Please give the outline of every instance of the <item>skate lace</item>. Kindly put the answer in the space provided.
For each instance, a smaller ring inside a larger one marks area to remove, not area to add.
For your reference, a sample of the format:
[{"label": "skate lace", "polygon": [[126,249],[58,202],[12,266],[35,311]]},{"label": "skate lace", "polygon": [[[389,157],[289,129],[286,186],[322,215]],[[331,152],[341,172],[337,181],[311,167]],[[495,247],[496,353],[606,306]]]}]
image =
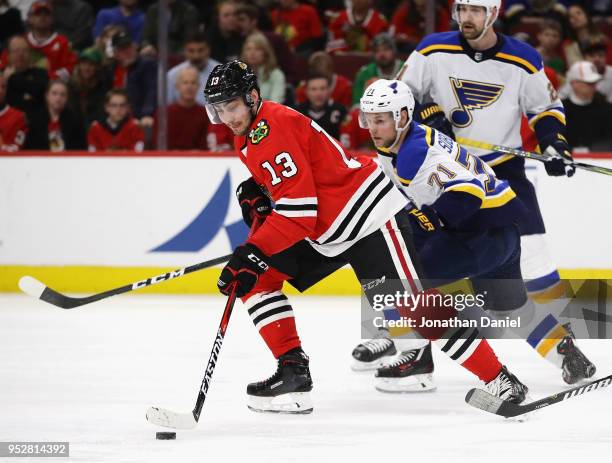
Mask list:
[{"label": "skate lace", "polygon": [[379,339],[374,339],[366,341],[363,345],[366,349],[374,354],[377,354],[386,350],[392,345],[392,341],[386,338],[381,338]]},{"label": "skate lace", "polygon": [[492,381],[487,384],[486,388],[488,392],[502,399],[505,399],[512,395],[514,391],[514,385],[510,379],[506,375],[502,373],[496,378]]},{"label": "skate lace", "polygon": [[395,360],[387,365],[387,366],[391,368],[399,366],[402,364],[411,362],[415,357],[418,351],[419,350],[411,350],[406,352],[402,352]]}]

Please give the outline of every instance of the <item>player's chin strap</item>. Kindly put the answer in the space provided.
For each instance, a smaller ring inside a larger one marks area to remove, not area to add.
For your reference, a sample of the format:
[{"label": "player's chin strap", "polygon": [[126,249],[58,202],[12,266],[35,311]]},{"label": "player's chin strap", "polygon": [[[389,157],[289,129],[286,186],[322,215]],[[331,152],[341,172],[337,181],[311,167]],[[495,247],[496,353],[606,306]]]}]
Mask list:
[{"label": "player's chin strap", "polygon": [[393,149],[399,144],[402,134],[408,130],[410,126],[412,121],[408,120],[404,127],[399,127],[399,121],[397,122],[396,127],[397,134],[395,139],[392,144],[388,147],[383,147],[384,150],[392,151],[397,152],[397,151]]}]

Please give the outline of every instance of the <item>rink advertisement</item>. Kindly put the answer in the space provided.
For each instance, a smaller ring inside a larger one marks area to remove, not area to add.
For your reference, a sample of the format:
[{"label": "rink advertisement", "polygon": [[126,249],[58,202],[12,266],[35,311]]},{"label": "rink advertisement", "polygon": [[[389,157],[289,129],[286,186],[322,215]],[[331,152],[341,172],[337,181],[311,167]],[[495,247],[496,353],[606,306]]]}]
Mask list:
[{"label": "rink advertisement", "polygon": [[[13,156],[0,158],[0,216],[6,219],[0,221],[0,290],[16,291],[18,278],[24,274],[32,274],[64,290],[87,292],[161,275],[174,281],[157,285],[150,290],[161,292],[215,292],[216,270],[204,271],[193,277],[173,278],[173,271],[180,267],[227,254],[246,237],[247,232],[234,193],[239,183],[248,177],[248,173],[237,157],[157,156],[131,157],[76,156],[64,157]],[[550,178],[531,164],[528,173],[535,181],[548,232],[546,239],[565,277],[605,277],[610,275],[612,251],[608,237],[612,219],[606,213],[610,178],[582,171],[570,179]],[[359,286],[348,269],[341,272],[313,290],[331,294],[357,294]],[[598,164],[612,166],[612,160],[597,159]]]}]

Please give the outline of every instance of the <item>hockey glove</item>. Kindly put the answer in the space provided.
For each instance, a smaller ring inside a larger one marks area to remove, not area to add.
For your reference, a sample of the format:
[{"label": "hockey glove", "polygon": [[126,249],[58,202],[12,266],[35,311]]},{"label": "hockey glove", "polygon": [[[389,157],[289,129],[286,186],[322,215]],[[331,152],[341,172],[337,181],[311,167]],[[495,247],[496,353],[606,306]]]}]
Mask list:
[{"label": "hockey glove", "polygon": [[421,209],[413,206],[408,209],[409,215],[414,224],[413,229],[419,229],[428,234],[433,234],[441,229],[441,223],[437,214],[433,208],[426,205],[422,205]]},{"label": "hockey glove", "polygon": [[415,120],[432,128],[441,132],[455,140],[455,136],[452,125],[445,115],[440,106],[435,103],[430,103],[419,106],[415,112]]},{"label": "hockey glove", "polygon": [[265,272],[270,266],[266,263],[268,259],[257,247],[249,243],[237,247],[234,251],[229,261],[223,269],[218,280],[217,285],[221,293],[228,295],[231,290],[232,283],[236,283],[236,297],[242,297],[251,291],[257,282],[259,276]]},{"label": "hockey glove", "polygon": [[258,184],[257,184],[252,177],[247,180],[242,182],[238,187],[236,191],[236,195],[241,209],[244,222],[251,228],[253,223],[254,218],[258,218],[260,223],[264,221],[267,215],[271,213],[272,209],[272,205],[270,200]]},{"label": "hockey glove", "polygon": [[574,166],[566,164],[565,160],[574,161],[567,141],[563,135],[558,134],[553,137],[541,141],[540,146],[543,153],[550,154],[554,156],[551,160],[545,161],[544,164],[546,171],[549,176],[560,176],[567,175],[568,177],[572,177],[576,170]]}]

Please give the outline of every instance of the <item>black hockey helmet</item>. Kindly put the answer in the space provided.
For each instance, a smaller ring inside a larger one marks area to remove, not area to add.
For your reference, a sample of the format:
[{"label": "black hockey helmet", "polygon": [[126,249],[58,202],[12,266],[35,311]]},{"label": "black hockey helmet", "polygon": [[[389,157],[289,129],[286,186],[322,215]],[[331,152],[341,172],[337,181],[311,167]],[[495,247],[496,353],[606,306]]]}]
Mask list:
[{"label": "black hockey helmet", "polygon": [[208,77],[204,92],[207,110],[210,118],[213,123],[221,123],[212,105],[231,100],[236,98],[243,97],[246,104],[251,107],[254,103],[250,94],[251,90],[255,89],[259,92],[257,78],[250,66],[239,60],[234,60],[227,63],[217,65]]}]

